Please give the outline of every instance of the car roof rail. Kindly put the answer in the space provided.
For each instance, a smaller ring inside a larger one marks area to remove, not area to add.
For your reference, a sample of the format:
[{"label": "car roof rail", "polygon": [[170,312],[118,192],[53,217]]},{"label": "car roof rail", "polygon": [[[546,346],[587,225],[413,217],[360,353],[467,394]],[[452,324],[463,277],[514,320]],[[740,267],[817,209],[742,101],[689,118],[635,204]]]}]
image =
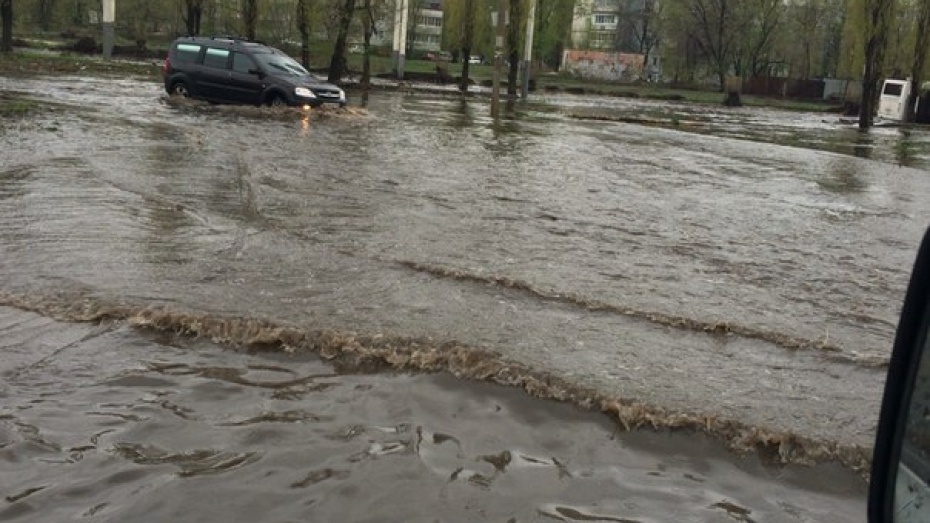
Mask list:
[{"label": "car roof rail", "polygon": [[233,35],[213,35],[207,38],[211,40],[227,40],[236,43],[250,43],[262,45],[265,45],[264,42],[256,40],[251,40],[246,37],[244,37]]}]

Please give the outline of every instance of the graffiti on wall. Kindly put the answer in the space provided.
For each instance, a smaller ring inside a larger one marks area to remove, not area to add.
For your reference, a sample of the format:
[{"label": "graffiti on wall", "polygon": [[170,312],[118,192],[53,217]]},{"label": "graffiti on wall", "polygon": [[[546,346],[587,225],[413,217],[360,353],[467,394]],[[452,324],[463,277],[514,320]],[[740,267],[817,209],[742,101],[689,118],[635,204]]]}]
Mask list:
[{"label": "graffiti on wall", "polygon": [[637,80],[643,75],[644,65],[644,55],[629,53],[620,53],[599,51],[567,50],[563,52],[562,70],[570,74],[585,79],[592,79],[616,81],[624,80],[629,81]]}]

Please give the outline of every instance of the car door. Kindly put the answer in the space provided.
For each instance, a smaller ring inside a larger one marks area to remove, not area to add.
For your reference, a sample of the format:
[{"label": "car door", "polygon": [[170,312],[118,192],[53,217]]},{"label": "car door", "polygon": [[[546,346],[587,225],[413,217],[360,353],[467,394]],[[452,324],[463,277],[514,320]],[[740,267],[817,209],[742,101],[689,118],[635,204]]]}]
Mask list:
[{"label": "car door", "polygon": [[199,69],[195,80],[199,96],[214,101],[232,101],[228,85],[231,72],[229,66],[231,52],[227,49],[214,47],[207,47],[204,52],[202,65]]},{"label": "car door", "polygon": [[234,51],[232,55],[231,68],[229,83],[230,96],[238,103],[253,104],[257,105],[262,102],[261,97],[265,84],[259,67],[249,55]]}]

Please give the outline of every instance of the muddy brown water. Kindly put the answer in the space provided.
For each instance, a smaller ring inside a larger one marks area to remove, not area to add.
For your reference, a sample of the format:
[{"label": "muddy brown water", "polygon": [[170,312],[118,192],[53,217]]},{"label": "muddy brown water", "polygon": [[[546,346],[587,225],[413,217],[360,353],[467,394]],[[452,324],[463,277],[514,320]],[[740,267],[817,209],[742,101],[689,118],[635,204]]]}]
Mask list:
[{"label": "muddy brown water", "polygon": [[[372,93],[363,112],[299,115],[165,102],[157,84],[78,77],[47,79],[0,78],[0,90],[37,92],[57,102],[48,112],[3,122],[0,138],[0,296],[2,304],[64,320],[92,320],[86,328],[115,323],[120,334],[134,325],[166,333],[183,332],[234,345],[262,346],[265,352],[226,366],[226,378],[194,370],[181,373],[243,387],[243,369],[291,353],[278,367],[310,365],[310,352],[379,368],[450,370],[459,376],[503,383],[607,412],[618,426],[684,427],[689,436],[676,436],[692,458],[706,452],[700,431],[734,450],[758,450],[764,462],[818,462],[859,469],[866,467],[896,318],[918,240],[930,217],[921,131],[878,130],[868,138],[869,159],[843,148],[850,129],[838,121],[774,111],[695,112],[678,105],[565,97],[544,97],[496,123],[487,117],[487,102],[402,93]],[[755,511],[753,521],[824,520],[814,513],[864,514],[861,484],[856,496],[825,494],[808,508],[773,510],[762,501],[706,500],[685,508],[630,510],[593,498],[562,505],[533,497],[526,483],[519,521],[545,517],[583,520],[592,513],[641,521],[679,520],[676,514],[716,507],[694,519],[739,518],[739,506]],[[184,427],[185,444],[111,440],[103,453],[149,470],[152,464],[182,470],[226,464],[249,475],[270,470],[247,449],[210,445],[211,428]],[[760,467],[732,486],[745,498],[771,480],[803,499],[857,476],[852,472],[826,474],[818,485],[790,486],[789,473]],[[440,381],[450,392],[434,411],[437,415],[480,392],[448,378],[376,375],[335,380],[388,387],[413,382],[427,390]],[[681,114],[681,122],[703,118],[699,129],[577,119],[582,110],[602,114]],[[221,419],[222,396],[208,424],[248,421],[289,427],[306,421],[298,406]],[[715,482],[743,463],[734,455],[714,454]],[[9,511],[43,493],[24,483],[12,490]],[[468,503],[477,510],[493,507],[491,489],[478,485]],[[94,373],[117,374],[126,362],[101,356]],[[355,474],[349,465],[306,469],[304,475]],[[166,505],[173,495],[197,492],[186,485],[155,499]],[[275,401],[274,392],[256,387],[256,402]],[[217,361],[246,357],[211,347]],[[391,480],[428,481],[398,469]],[[646,448],[664,439],[632,433]],[[185,395],[195,382],[164,384]],[[617,452],[583,441],[584,452]],[[92,418],[123,418],[80,414],[74,427]],[[39,516],[55,505],[33,502]],[[53,324],[50,333],[84,327]],[[479,451],[498,456],[513,445]],[[798,138],[779,141],[786,127]],[[89,471],[83,482],[101,481]],[[51,385],[60,377],[36,378]]]},{"label": "muddy brown water", "polygon": [[533,399],[512,388],[465,382],[444,374],[337,374],[330,365],[310,355],[250,354],[223,349],[209,342],[134,329],[118,323],[70,324],[0,306],[0,347],[3,351],[0,414],[0,521],[352,521],[356,522],[585,521],[657,522],[662,521],[801,521],[844,522],[862,520],[864,484],[836,466],[772,468],[752,458],[736,460],[720,444],[697,434],[620,434],[608,418],[564,404]]}]

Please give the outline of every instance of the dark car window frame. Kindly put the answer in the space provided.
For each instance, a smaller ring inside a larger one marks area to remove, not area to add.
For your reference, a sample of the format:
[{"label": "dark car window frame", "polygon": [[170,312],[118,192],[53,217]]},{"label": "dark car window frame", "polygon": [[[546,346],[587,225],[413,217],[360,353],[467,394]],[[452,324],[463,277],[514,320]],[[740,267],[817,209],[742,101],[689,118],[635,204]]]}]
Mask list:
[{"label": "dark car window frame", "polygon": [[254,53],[253,58],[270,74],[282,74],[290,76],[307,76],[311,74],[298,62],[286,54],[274,52],[263,52],[261,53]]},{"label": "dark car window frame", "polygon": [[[228,69],[230,58],[232,53],[229,49],[216,47],[210,47],[208,46],[204,52],[202,64],[206,67],[221,69]],[[224,54],[222,65],[220,65],[218,61],[214,62],[207,62],[211,55],[218,56]]]},{"label": "dark car window frame", "polygon": [[[232,62],[232,69],[234,72],[246,74],[254,70],[258,69],[256,62],[250,55],[241,52],[233,51]],[[245,60],[246,66],[244,69],[237,67],[237,60]]]},{"label": "dark car window frame", "polygon": [[204,46],[198,43],[179,42],[175,46],[174,51],[175,59],[180,62],[197,63],[203,50]]}]

